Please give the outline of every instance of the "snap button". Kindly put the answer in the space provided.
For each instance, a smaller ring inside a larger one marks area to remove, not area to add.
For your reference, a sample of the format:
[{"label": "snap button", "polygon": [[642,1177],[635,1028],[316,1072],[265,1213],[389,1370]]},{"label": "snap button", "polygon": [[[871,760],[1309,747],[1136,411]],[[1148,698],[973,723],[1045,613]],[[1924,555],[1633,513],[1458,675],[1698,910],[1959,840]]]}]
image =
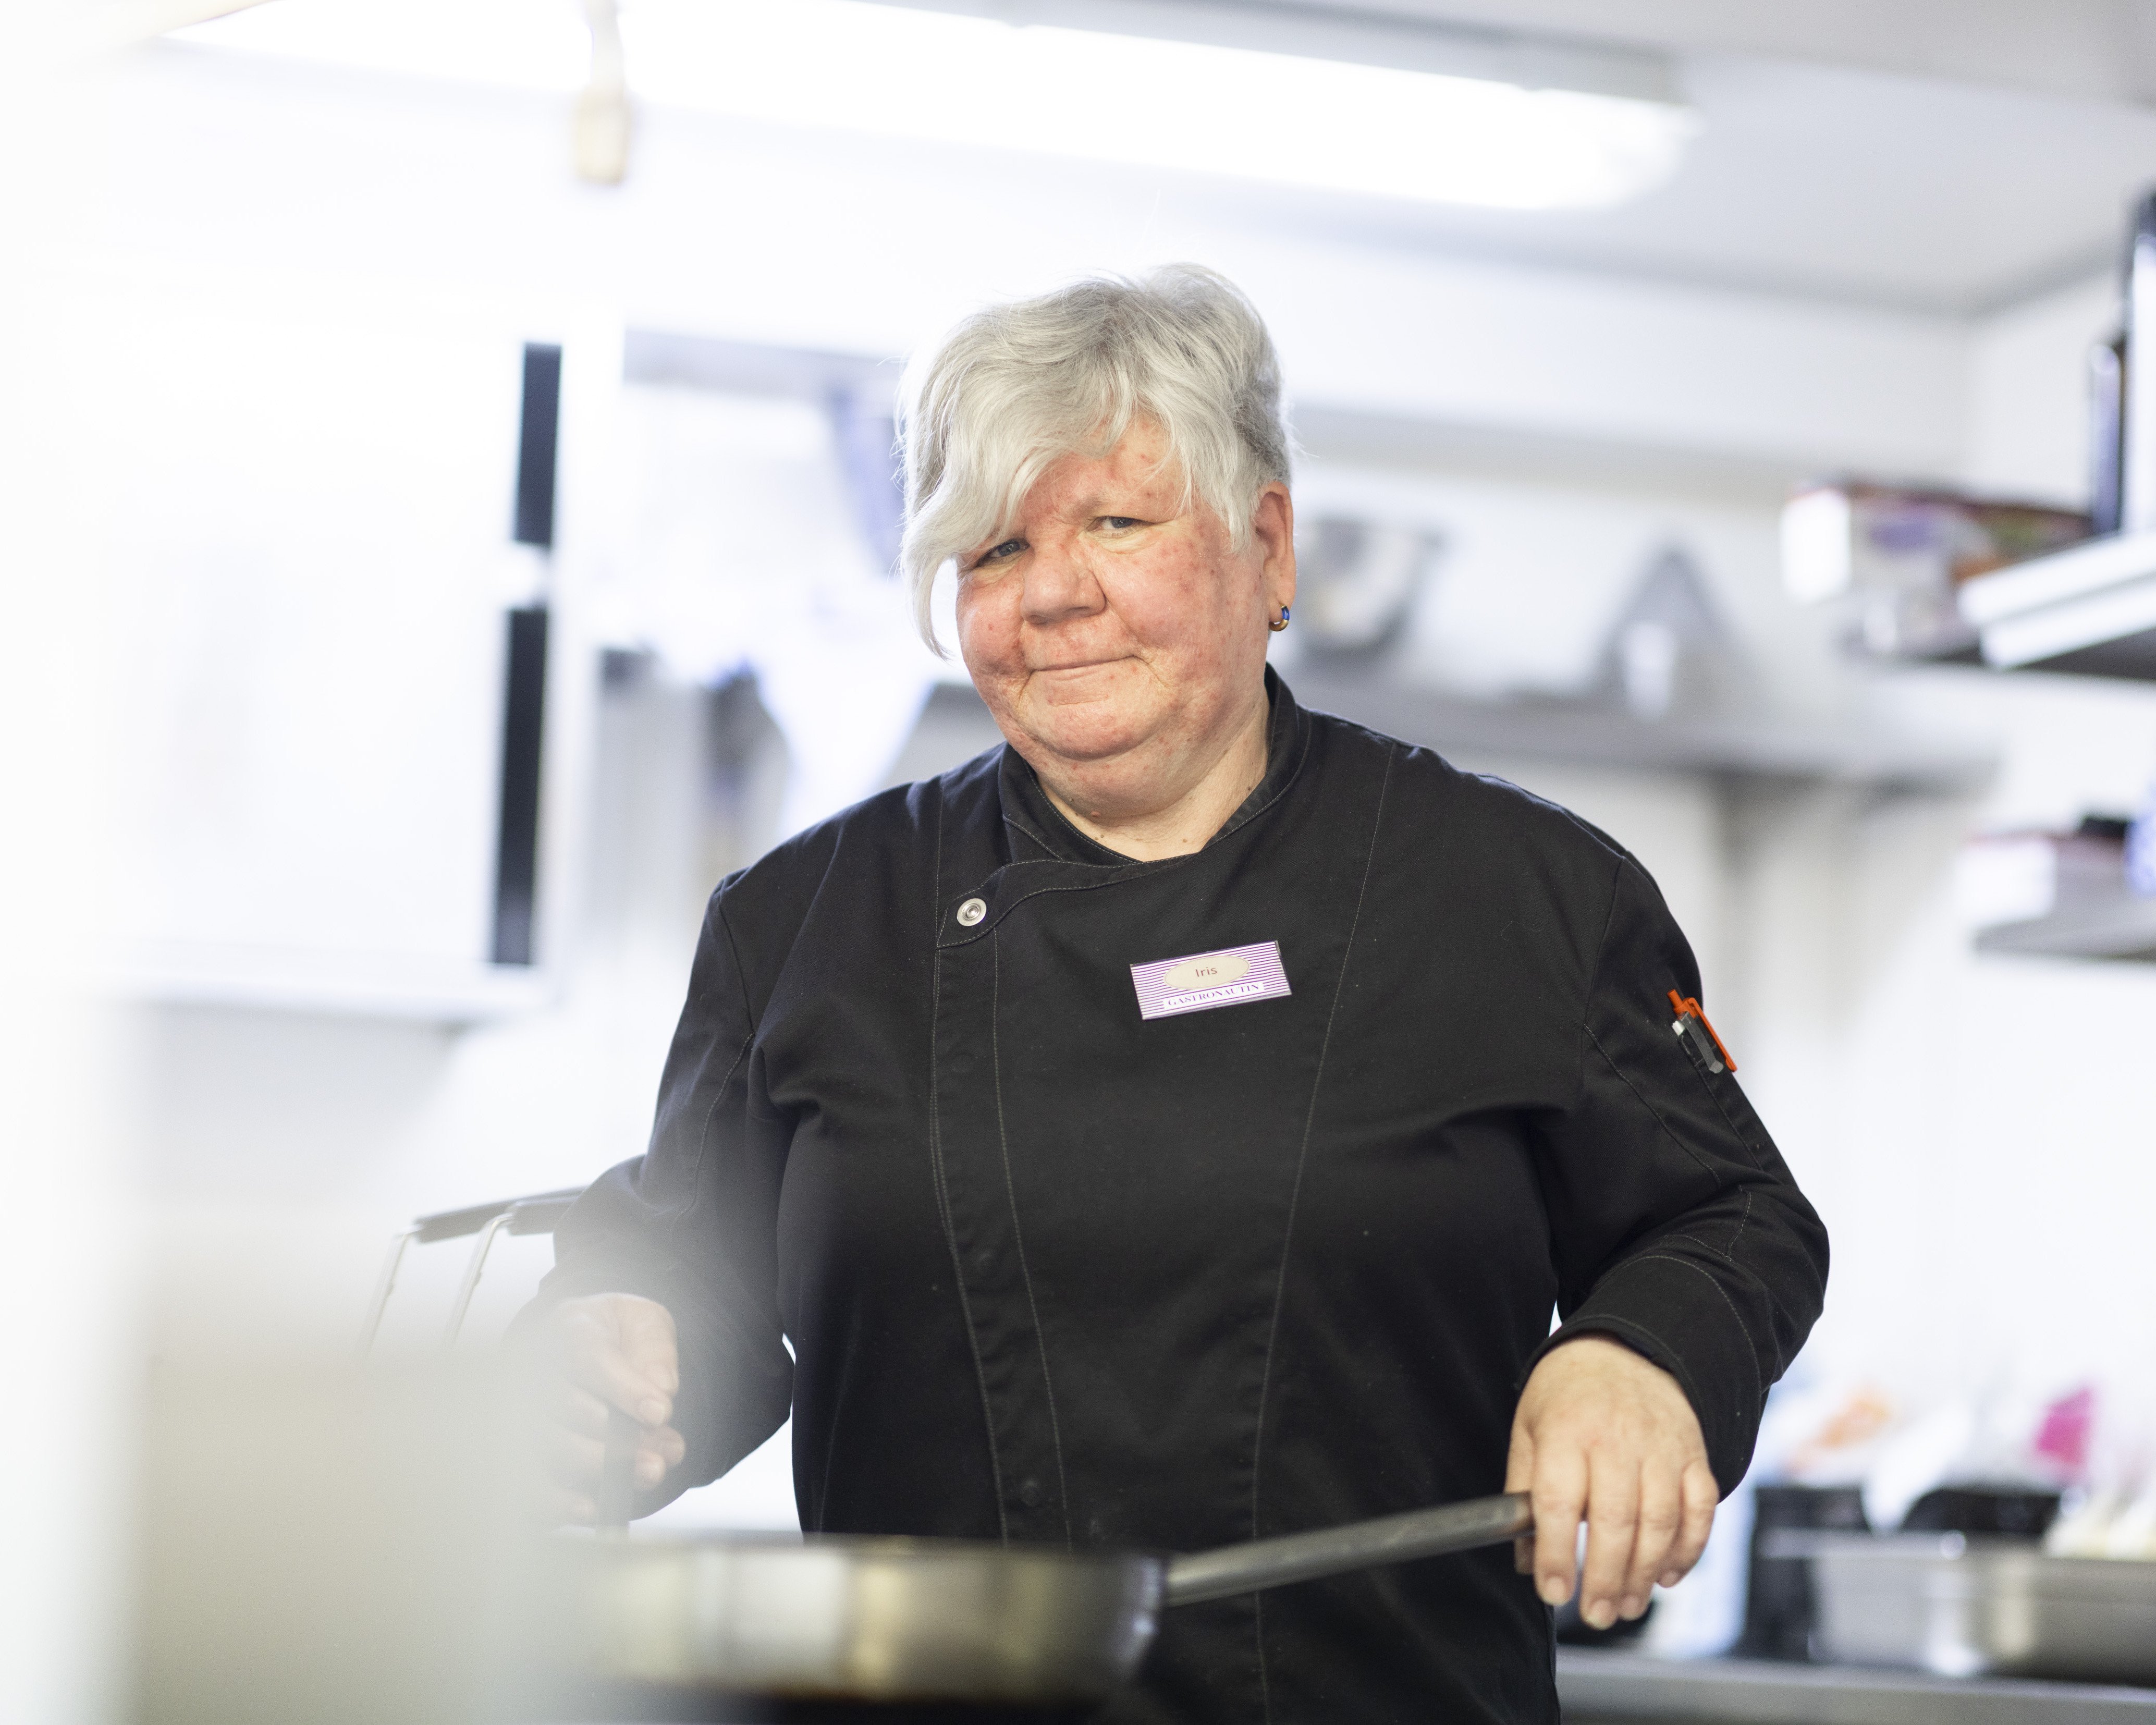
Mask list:
[{"label": "snap button", "polygon": [[964,900],[957,910],[956,919],[961,926],[970,927],[976,926],[983,920],[987,913],[987,906],[984,901],[978,896]]},{"label": "snap button", "polygon": [[1022,1504],[1029,1509],[1039,1507],[1045,1494],[1040,1481],[1036,1478],[1029,1477],[1021,1482],[1018,1494]]}]

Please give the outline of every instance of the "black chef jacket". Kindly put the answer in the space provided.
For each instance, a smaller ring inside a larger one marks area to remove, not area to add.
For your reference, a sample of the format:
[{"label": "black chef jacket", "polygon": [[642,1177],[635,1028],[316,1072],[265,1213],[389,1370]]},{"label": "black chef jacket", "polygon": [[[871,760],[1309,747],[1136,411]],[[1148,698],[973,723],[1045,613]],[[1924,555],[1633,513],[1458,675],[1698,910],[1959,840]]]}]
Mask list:
[{"label": "black chef jacket", "polygon": [[[1135,862],[1081,836],[1009,749],[855,806],[724,881],[711,901],[647,1155],[606,1173],[563,1219],[549,1296],[625,1290],[665,1302],[680,1332],[685,1462],[658,1498],[717,1476],[793,1414],[795,1488],[805,1529],[1191,1551],[1500,1491],[1517,1393],[1551,1333],[1609,1332],[1671,1371],[1690,1397],[1725,1492],[1746,1468],[1763,1399],[1820,1311],[1825,1233],[1735,1081],[1697,1065],[1673,1031],[1670,990],[1697,994],[1696,963],[1649,876],[1619,845],[1556,806],[1333,716],[1303,711],[1270,674],[1270,762],[1265,780],[1201,852]],[[1124,1722],[1555,1721],[1549,1615],[1502,1547],[1168,1612],[1138,1683],[1101,1716]],[[1276,941],[1291,994],[1145,1019],[1132,965]]]}]

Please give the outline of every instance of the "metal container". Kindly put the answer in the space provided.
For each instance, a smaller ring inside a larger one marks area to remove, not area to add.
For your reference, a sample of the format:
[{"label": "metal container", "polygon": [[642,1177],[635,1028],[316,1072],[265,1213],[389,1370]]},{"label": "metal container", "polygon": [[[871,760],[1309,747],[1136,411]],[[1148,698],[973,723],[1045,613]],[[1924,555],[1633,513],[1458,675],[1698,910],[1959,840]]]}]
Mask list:
[{"label": "metal container", "polygon": [[2156,1562],[2049,1557],[2034,1540],[1973,1537],[1954,1532],[1881,1535],[1792,1532],[1775,1536],[1773,1555],[1810,1558],[1818,1605],[1816,1654],[1832,1662],[1920,1669],[1949,1676],[2015,1674],[2092,1680],[2156,1681]]}]

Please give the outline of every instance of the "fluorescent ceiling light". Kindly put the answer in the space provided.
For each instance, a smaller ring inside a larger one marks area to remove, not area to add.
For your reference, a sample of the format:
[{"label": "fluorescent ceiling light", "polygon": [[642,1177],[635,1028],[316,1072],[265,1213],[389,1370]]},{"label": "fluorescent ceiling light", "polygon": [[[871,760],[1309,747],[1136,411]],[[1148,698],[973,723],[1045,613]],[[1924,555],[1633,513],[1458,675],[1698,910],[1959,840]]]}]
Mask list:
[{"label": "fluorescent ceiling light", "polygon": [[[1641,195],[1672,174],[1698,121],[1677,104],[1224,46],[1039,25],[855,0],[624,0],[623,22],[631,90],[654,103],[776,123],[1012,151],[1385,198],[1515,209],[1606,208]],[[588,60],[576,8],[521,0],[278,0],[182,33],[191,41],[403,73],[567,90],[582,82]]]}]

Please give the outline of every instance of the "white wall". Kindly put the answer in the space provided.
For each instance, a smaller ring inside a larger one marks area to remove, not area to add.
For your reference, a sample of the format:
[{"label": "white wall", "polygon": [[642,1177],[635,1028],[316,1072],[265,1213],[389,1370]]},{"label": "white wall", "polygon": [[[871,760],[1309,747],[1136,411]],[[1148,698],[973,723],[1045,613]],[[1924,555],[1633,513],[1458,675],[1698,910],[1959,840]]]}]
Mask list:
[{"label": "white wall", "polygon": [[11,95],[0,111],[0,1170],[9,1198],[10,1236],[0,1260],[0,1369],[11,1414],[0,1427],[0,1472],[18,1483],[0,1556],[0,1718],[79,1725],[111,1716],[121,1684],[116,1630],[135,1392],[132,1266],[136,1226],[130,1168],[113,1117],[114,1061],[94,987],[110,906],[113,667],[103,649],[110,619],[97,550],[100,494],[64,455],[84,429],[73,418],[74,357],[50,335],[65,319],[68,284],[54,255],[54,235],[69,213],[93,196],[80,91],[46,60],[31,19],[11,18]]},{"label": "white wall", "polygon": [[[1912,1404],[1976,1390],[2041,1398],[2092,1381],[2114,1410],[2114,1435],[2156,1436],[2156,1265],[2144,1222],[2156,1196],[2144,1052],[2156,1022],[2156,968],[1974,954],[1949,891],[1954,850],[1970,831],[2070,827],[2087,811],[2131,813],[2156,778],[2156,689],[2071,678],[1943,670],[1893,679],[1888,711],[1993,740],[2001,768],[1985,793],[1964,803],[1772,813],[1758,842],[1770,888],[1759,895],[1748,999],[1757,1018],[1753,1093],[1797,1159],[1835,1233],[1835,1291],[1812,1356],[1820,1371],[1873,1378]],[[2078,505],[2086,496],[2085,352],[2115,318],[2114,284],[2098,277],[1994,316],[1973,331],[1964,475],[1994,494]]]},{"label": "white wall", "polygon": [[2087,352],[2092,344],[2113,334],[2119,321],[2119,283],[2107,272],[2037,297],[1988,317],[1974,331],[1969,350],[1969,409],[1962,471],[1967,482],[1979,490],[2070,507],[2085,507],[2089,486]]}]

